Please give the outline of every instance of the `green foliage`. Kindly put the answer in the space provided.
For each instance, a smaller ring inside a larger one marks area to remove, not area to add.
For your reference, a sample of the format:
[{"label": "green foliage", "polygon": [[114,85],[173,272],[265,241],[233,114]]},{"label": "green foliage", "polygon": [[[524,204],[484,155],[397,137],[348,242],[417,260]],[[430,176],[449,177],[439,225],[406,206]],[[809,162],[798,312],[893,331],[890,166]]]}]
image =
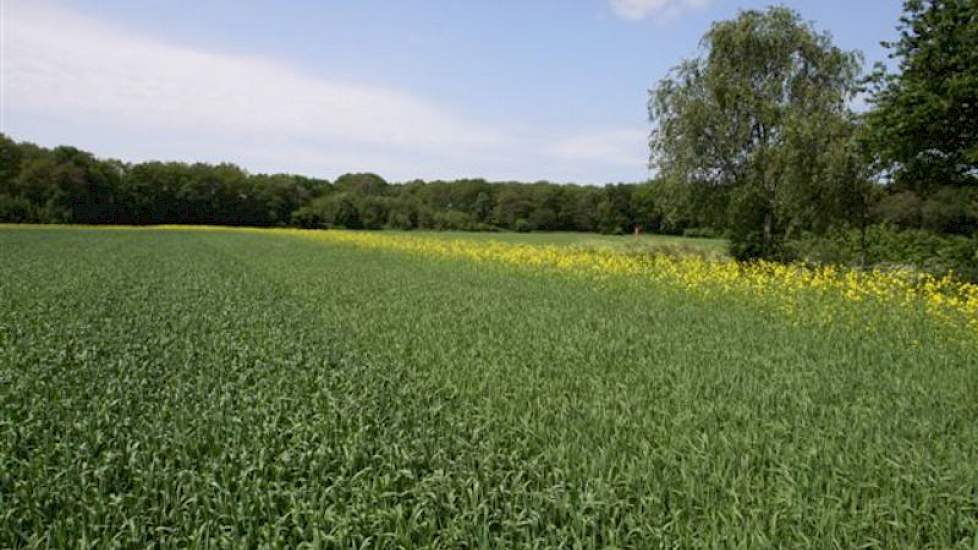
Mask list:
[{"label": "green foliage", "polygon": [[660,199],[657,190],[659,186],[657,183],[648,182],[637,186],[632,190],[630,199],[631,201],[630,209],[633,216],[633,223],[645,231],[650,231],[657,232],[663,229],[663,221],[662,210],[659,204]]},{"label": "green foliage", "polygon": [[524,218],[518,218],[513,225],[515,231],[522,233],[531,232],[532,226],[529,221]]},{"label": "green foliage", "polygon": [[[715,22],[703,38],[704,56],[685,61],[650,94],[649,111],[655,126],[651,141],[652,163],[669,185],[690,187],[691,193],[677,195],[670,204],[664,202],[666,222],[674,224],[679,220],[729,229],[735,249],[748,256],[778,257],[784,240],[800,229],[821,229],[847,217],[852,200],[835,200],[848,185],[858,189],[844,192],[850,197],[860,197],[863,177],[853,139],[854,129],[846,105],[856,91],[860,63],[858,54],[837,49],[827,34],[819,33],[788,8],[773,7],[763,11],[742,11],[734,20]],[[674,203],[683,198],[696,201],[688,206]]]},{"label": "green foliage", "polygon": [[883,67],[878,67],[873,79],[876,85],[872,99],[874,107],[868,115],[869,136],[883,168],[890,171],[896,187],[927,197],[936,188],[948,185],[978,186],[978,93],[978,3],[974,0],[906,0],[899,28],[900,36],[897,41],[886,44],[891,50],[891,56],[899,60],[899,74],[887,74]]},{"label": "green foliage", "polygon": [[9,194],[12,190],[11,186],[12,182],[19,172],[24,153],[21,147],[15,142],[0,132],[0,194]]},{"label": "green foliage", "polygon": [[0,547],[245,547],[636,548],[793,547],[970,548],[978,531],[975,349],[948,344],[936,333],[899,318],[873,318],[874,338],[840,324],[797,327],[742,302],[690,300],[689,295],[627,279],[594,281],[320,244],[272,232],[51,229],[0,229],[0,499]]},{"label": "green foliage", "polygon": [[345,192],[357,195],[381,195],[386,191],[388,184],[384,179],[377,175],[372,173],[357,173],[353,174],[345,174],[339,177],[334,183],[334,187],[340,192]]},{"label": "green foliage", "polygon": [[839,231],[820,237],[811,236],[791,243],[793,255],[804,260],[819,263],[859,265],[864,261],[870,267],[900,266],[913,268],[940,276],[950,273],[967,280],[978,282],[978,235],[969,237],[957,235],[948,235],[922,229],[900,229],[887,224],[869,226],[864,235],[857,230]]},{"label": "green foliage", "polygon": [[896,191],[884,196],[874,208],[875,215],[883,221],[907,228],[921,228],[940,233],[967,235],[978,232],[978,188],[942,186],[923,199],[912,191]]},{"label": "green foliage", "polygon": [[41,221],[32,202],[23,197],[15,197],[4,194],[0,194],[0,219],[6,222],[19,223],[35,223]]},{"label": "green foliage", "polygon": [[597,230],[602,233],[619,235],[631,232],[633,228],[632,220],[633,216],[631,194],[632,190],[631,186],[617,185],[609,185],[604,188],[603,197],[597,202],[595,223]]},{"label": "green foliage", "polygon": [[624,232],[632,222],[637,208],[644,208],[642,223],[654,224],[649,204],[632,206],[630,197],[634,185],[620,184],[604,188],[546,183],[489,182],[479,179],[391,184],[374,173],[342,174],[334,183],[287,174],[250,174],[230,163],[216,165],[152,162],[133,164],[97,159],[88,153],[64,146],[50,151],[25,143],[19,144],[0,134],[0,192],[5,205],[0,211],[0,222],[17,222],[111,224],[198,224],[271,226],[293,225],[306,228],[425,229],[479,231],[516,230],[517,221],[522,219],[519,230]]},{"label": "green foliage", "polygon": [[403,230],[412,229],[418,226],[418,208],[412,201],[394,201],[391,205],[388,214],[387,227],[391,229],[399,229]]},{"label": "green foliage", "polygon": [[978,233],[978,186],[971,188],[958,188],[946,186],[939,189],[928,197],[921,206],[921,219],[922,227],[939,233],[960,234],[968,235]]},{"label": "green foliage", "polygon": [[490,219],[493,207],[490,195],[485,191],[479,191],[479,192],[473,204],[473,213],[477,221],[481,223],[487,223]]},{"label": "green foliage", "polygon": [[[361,217],[361,212],[351,195],[346,193],[339,193],[321,197],[313,202],[309,207],[318,212],[318,216],[323,222],[326,227],[353,229],[360,229],[364,227]],[[376,216],[372,216],[371,220],[374,224],[379,221]]]},{"label": "green foliage", "polygon": [[[0,135],[0,160],[11,160],[0,168],[0,195],[12,197],[17,204],[30,203],[30,221],[42,223],[129,224],[161,224],[165,223],[278,226],[304,220],[305,213],[296,212],[300,207],[329,187],[328,182],[290,175],[250,175],[235,165],[225,163],[220,165],[149,162],[132,165],[112,160],[97,159],[89,153],[70,147],[60,147],[49,150],[26,143],[18,144]],[[0,210],[0,221],[14,222],[23,221],[22,206],[15,211]]]}]

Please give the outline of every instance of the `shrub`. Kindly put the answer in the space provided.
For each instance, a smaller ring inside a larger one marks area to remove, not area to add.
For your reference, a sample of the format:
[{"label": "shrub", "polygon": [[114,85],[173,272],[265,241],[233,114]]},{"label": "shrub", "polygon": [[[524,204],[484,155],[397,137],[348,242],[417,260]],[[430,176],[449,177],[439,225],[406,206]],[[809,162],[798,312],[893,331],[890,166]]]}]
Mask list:
[{"label": "shrub", "polygon": [[789,243],[789,252],[801,260],[813,263],[859,265],[864,260],[867,266],[877,266],[898,265],[907,266],[939,276],[952,272],[961,278],[978,282],[978,234],[970,236],[956,235],[944,235],[922,229],[900,229],[888,224],[880,224],[867,228],[864,244],[858,230],[840,231],[824,237],[808,236]]}]

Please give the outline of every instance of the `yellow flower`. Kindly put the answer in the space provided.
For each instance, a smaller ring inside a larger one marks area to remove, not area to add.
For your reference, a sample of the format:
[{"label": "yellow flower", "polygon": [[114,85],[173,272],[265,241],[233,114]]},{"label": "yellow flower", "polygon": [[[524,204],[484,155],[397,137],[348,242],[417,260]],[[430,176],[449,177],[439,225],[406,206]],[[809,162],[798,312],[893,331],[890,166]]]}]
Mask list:
[{"label": "yellow flower", "polygon": [[496,240],[476,241],[420,235],[342,231],[288,230],[294,234],[324,242],[431,257],[461,259],[474,262],[506,265],[525,269],[548,270],[603,280],[609,278],[647,280],[669,285],[700,297],[741,296],[772,307],[793,319],[802,316],[828,323],[845,316],[855,319],[860,313],[854,307],[860,304],[877,305],[910,310],[923,309],[933,318],[969,329],[972,337],[978,333],[978,286],[958,281],[951,276],[939,278],[907,272],[859,271],[829,266],[814,268],[798,265],[759,261],[745,264],[696,256],[637,255],[606,249],[591,249],[508,243]]}]

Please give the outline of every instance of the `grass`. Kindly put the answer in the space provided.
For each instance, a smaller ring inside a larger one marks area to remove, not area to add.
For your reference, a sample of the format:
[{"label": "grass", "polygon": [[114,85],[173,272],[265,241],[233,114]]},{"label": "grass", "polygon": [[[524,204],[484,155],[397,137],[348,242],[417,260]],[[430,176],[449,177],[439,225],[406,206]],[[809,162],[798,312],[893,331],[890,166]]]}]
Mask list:
[{"label": "grass", "polygon": [[472,241],[476,242],[497,241],[507,243],[585,248],[590,249],[605,249],[629,252],[653,252],[667,250],[692,251],[717,256],[726,256],[728,245],[725,239],[695,238],[645,233],[638,236],[630,235],[604,235],[592,233],[570,232],[533,232],[527,233],[505,232],[473,232],[451,231],[440,232],[432,231],[395,231],[390,234],[413,235],[431,238]]},{"label": "grass", "polygon": [[863,302],[858,308],[875,327],[871,338],[848,321],[798,324],[740,294],[702,296],[659,281],[613,276],[598,280],[547,270],[377,249],[275,231],[0,228],[0,547],[299,547],[784,547],[973,548],[978,546],[978,345],[919,315]]}]

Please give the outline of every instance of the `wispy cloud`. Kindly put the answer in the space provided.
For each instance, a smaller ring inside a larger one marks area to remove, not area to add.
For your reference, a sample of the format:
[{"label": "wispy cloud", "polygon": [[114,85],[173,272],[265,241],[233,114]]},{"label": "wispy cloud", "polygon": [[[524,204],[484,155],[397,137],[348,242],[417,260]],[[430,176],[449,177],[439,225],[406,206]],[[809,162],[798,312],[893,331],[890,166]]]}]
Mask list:
[{"label": "wispy cloud", "polygon": [[646,155],[642,132],[584,134],[560,140],[553,135],[575,136],[573,130],[537,127],[520,121],[484,120],[404,89],[330,79],[270,58],[204,50],[149,36],[41,1],[1,0],[4,18],[0,88],[2,94],[3,130],[16,139],[32,139],[47,145],[69,143],[102,155],[133,160],[231,161],[257,171],[288,171],[330,177],[349,171],[374,170],[392,179],[474,177],[533,180],[544,179],[598,183],[619,177],[611,174],[639,174]]},{"label": "wispy cloud", "polygon": [[58,8],[27,2],[5,2],[5,28],[2,83],[7,108],[59,116],[100,126],[126,126],[144,130],[149,128],[230,135],[259,135],[270,141],[285,139],[312,141],[340,140],[350,145],[379,146],[405,151],[430,151],[434,149],[475,150],[496,145],[504,139],[499,130],[461,116],[441,106],[403,91],[354,83],[331,81],[311,76],[282,63],[258,57],[207,52],[147,39]]},{"label": "wispy cloud", "polygon": [[645,165],[648,154],[648,131],[641,129],[613,129],[594,131],[571,136],[560,139],[549,149],[554,156],[566,161],[585,161],[601,163],[605,165],[629,167],[641,167]]},{"label": "wispy cloud", "polygon": [[669,18],[677,16],[688,10],[706,7],[711,0],[609,0],[613,11],[621,17],[631,20],[640,20],[649,17],[665,17]]}]

